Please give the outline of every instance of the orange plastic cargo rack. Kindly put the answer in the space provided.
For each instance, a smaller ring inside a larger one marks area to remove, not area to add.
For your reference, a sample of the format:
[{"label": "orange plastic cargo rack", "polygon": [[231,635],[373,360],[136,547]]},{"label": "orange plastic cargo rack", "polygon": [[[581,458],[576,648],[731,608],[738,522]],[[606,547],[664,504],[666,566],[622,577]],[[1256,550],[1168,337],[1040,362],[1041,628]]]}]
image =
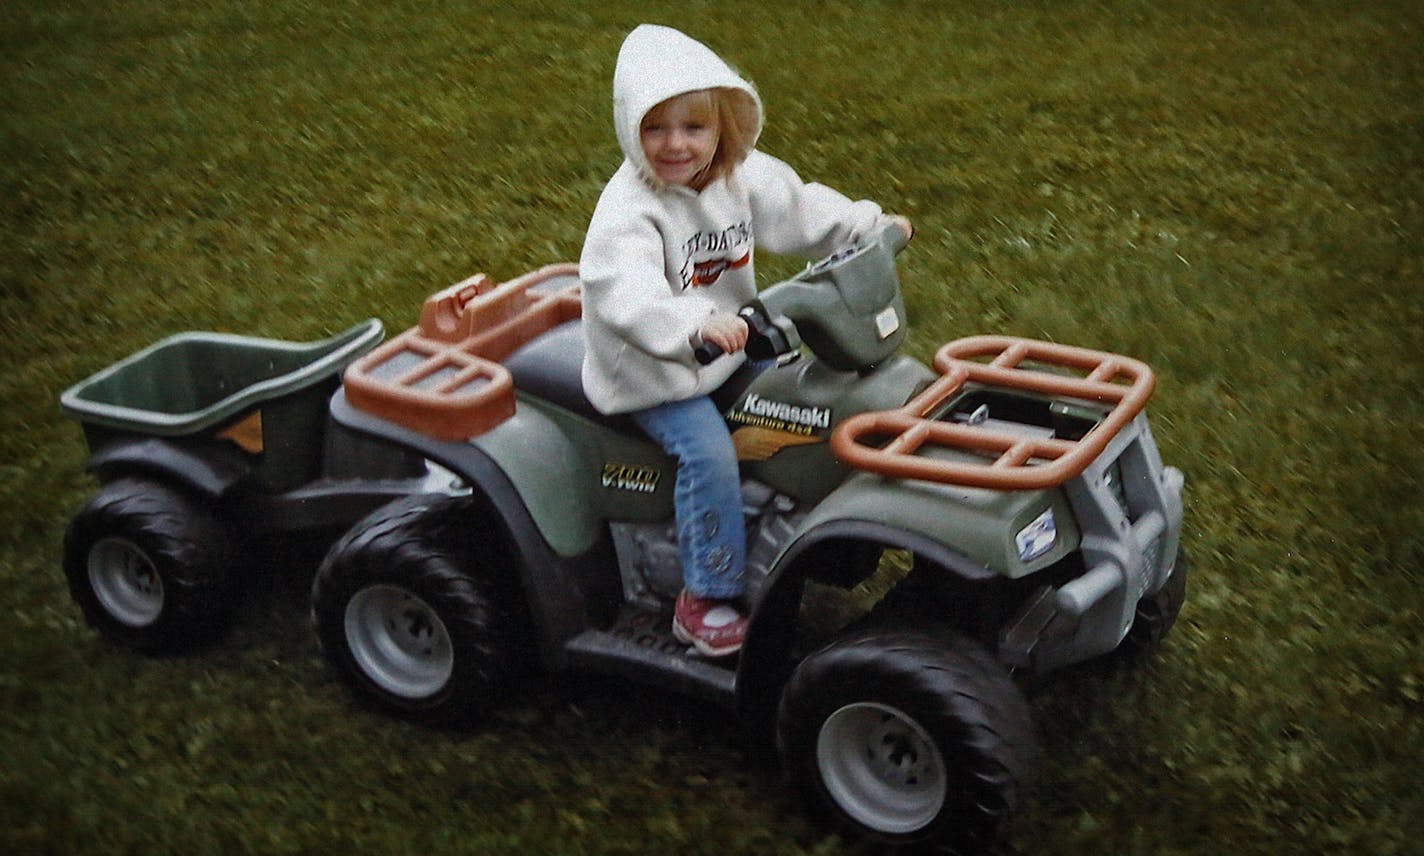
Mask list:
[{"label": "orange plastic cargo rack", "polygon": [[375,349],[349,367],[344,378],[347,401],[354,407],[428,435],[447,440],[462,440],[481,435],[515,413],[514,381],[500,362],[529,340],[558,325],[582,316],[577,266],[571,263],[551,265],[498,285],[480,273],[428,297],[424,303],[418,325]]},{"label": "orange plastic cargo rack", "polygon": [[[935,366],[943,376],[900,409],[859,414],[838,425],[830,440],[835,457],[854,468],[887,476],[1003,490],[1039,489],[1056,486],[1081,474],[1117,434],[1142,411],[1156,384],[1149,366],[1125,356],[1052,343],[1004,336],[976,336],[949,342],[936,353]],[[946,403],[971,381],[989,387],[1023,390],[1112,405],[1102,420],[1080,440],[1036,439],[936,418]],[[917,455],[918,450],[935,447],[983,453],[983,461],[948,461]],[[1076,377],[1027,367],[1026,363],[1081,373]]]}]

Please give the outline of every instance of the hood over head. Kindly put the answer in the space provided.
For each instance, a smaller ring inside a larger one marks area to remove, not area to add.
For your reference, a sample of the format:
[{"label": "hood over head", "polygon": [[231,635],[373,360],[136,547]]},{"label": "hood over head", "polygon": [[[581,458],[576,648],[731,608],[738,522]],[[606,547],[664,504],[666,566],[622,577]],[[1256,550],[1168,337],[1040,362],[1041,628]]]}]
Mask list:
[{"label": "hood over head", "polygon": [[752,146],[760,133],[763,121],[762,104],[752,84],[739,75],[708,47],[675,29],[659,25],[643,24],[634,29],[625,39],[618,55],[613,84],[615,131],[625,157],[637,168],[639,175],[655,186],[663,185],[648,162],[641,145],[640,124],[649,110],[668,98],[693,91],[718,88],[729,90],[744,127],[752,130],[747,148]]}]

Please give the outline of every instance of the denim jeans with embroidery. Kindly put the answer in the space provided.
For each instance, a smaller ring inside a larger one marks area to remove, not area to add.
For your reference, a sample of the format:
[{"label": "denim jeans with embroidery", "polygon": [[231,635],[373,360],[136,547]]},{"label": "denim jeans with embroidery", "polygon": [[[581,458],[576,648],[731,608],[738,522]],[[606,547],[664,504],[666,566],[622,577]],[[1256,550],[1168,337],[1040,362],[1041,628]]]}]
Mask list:
[{"label": "denim jeans with embroidery", "polygon": [[702,396],[631,413],[633,420],[678,461],[674,493],[675,515],[685,588],[698,597],[725,599],[740,597],[746,589],[744,576],[746,541],[737,460],[729,432],[718,408],[708,397]]}]

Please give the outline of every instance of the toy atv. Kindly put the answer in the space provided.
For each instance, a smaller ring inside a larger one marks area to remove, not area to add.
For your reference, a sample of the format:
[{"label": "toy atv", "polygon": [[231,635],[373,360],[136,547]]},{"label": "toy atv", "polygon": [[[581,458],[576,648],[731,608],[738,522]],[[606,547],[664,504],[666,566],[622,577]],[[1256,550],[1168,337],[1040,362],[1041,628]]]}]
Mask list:
[{"label": "toy atv", "polygon": [[[579,280],[573,265],[554,265],[499,285],[477,276],[430,297],[415,328],[372,348],[367,326],[331,342],[295,348],[293,363],[318,353],[315,394],[332,390],[337,365],[345,374],[321,416],[309,404],[287,429],[263,412],[261,434],[279,433],[256,447],[241,444],[244,406],[222,405],[176,431],[154,417],[107,409],[131,392],[162,412],[168,384],[142,354],[66,392],[65,408],[84,422],[104,491],[70,526],[65,569],[85,614],[107,634],[141,647],[173,643],[217,620],[232,581],[219,531],[348,523],[371,507],[331,548],[313,583],[313,625],[329,663],[364,701],[427,724],[471,720],[499,700],[502,682],[532,655],[546,669],[608,673],[661,685],[722,705],[755,723],[772,722],[785,767],[814,803],[847,830],[893,844],[985,845],[1019,802],[1034,751],[1033,725],[1011,671],[1044,671],[1161,638],[1184,601],[1187,568],[1179,547],[1183,475],[1162,464],[1143,410],[1154,384],[1149,367],[1128,357],[1020,339],[981,336],[945,344],[930,368],[900,353],[906,317],[893,259],[904,240],[890,228],[767,289],[742,312],[753,332],[747,354],[773,369],[740,371],[718,394],[741,461],[748,530],[748,639],[739,658],[702,660],[671,634],[671,601],[682,585],[671,510],[675,462],[625,418],[600,415],[582,394]],[[848,589],[884,571],[883,555],[908,556],[908,569],[880,603],[810,652],[803,603],[819,585]],[[201,387],[218,357],[198,353],[187,377]],[[251,380],[231,376],[211,397]],[[255,347],[222,339],[220,351]]]}]

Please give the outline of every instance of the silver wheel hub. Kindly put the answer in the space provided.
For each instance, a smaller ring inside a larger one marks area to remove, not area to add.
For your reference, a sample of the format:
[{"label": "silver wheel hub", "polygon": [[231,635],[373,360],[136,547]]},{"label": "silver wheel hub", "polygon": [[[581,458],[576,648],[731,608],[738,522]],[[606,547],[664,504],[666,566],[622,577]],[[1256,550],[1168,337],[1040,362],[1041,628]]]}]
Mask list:
[{"label": "silver wheel hub", "polygon": [[908,834],[920,830],[937,817],[947,797],[946,763],[932,738],[913,718],[892,706],[870,702],[858,702],[841,707],[824,720],[816,742],[816,759],[822,781],[834,802],[855,821],[881,834]]},{"label": "silver wheel hub", "polygon": [[398,585],[378,584],[361,589],[350,599],[345,610],[344,627],[348,647],[357,665],[366,676],[387,692],[409,699],[425,698],[438,693],[453,675],[453,650],[447,629],[436,611],[421,598]]},{"label": "silver wheel hub", "polygon": [[99,540],[90,548],[87,559],[88,578],[93,592],[100,605],[118,622],[132,628],[145,628],[158,620],[164,606],[164,586],[161,578],[147,553],[133,541],[118,537],[107,537]]}]

